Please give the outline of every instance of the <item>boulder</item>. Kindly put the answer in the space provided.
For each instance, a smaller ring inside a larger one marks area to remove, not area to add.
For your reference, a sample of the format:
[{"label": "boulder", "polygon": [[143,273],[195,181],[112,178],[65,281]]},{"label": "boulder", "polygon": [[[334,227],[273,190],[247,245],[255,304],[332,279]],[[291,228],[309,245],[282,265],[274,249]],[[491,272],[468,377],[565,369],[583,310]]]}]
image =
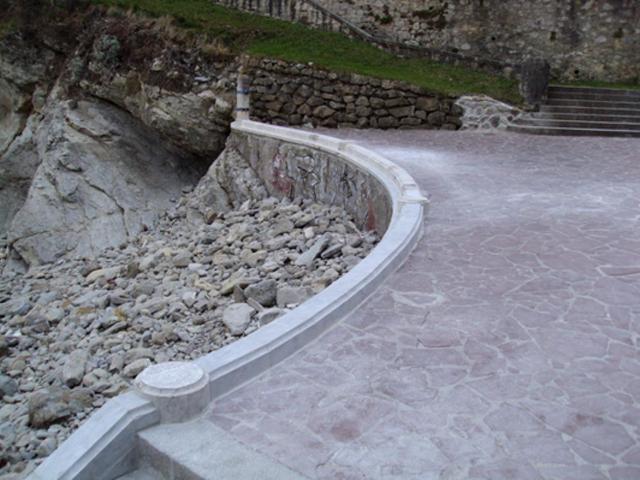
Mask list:
[{"label": "boulder", "polygon": [[18,387],[17,382],[10,377],[4,374],[0,374],[0,400],[5,396],[11,396],[18,392]]},{"label": "boulder", "polygon": [[63,383],[69,387],[75,387],[81,383],[84,375],[88,356],[87,352],[83,350],[74,350],[67,358],[63,366],[61,375]]},{"label": "boulder", "polygon": [[50,387],[35,392],[29,397],[28,404],[28,417],[29,425],[35,428],[45,428],[52,424],[62,420],[73,414],[83,410],[91,405],[91,394],[85,389],[77,389],[73,391],[59,387]]},{"label": "boulder", "polygon": [[297,305],[302,303],[313,295],[313,290],[309,287],[298,287],[286,286],[278,289],[277,296],[277,303],[278,307],[283,308],[289,305]]},{"label": "boulder", "polygon": [[251,317],[255,311],[251,306],[245,303],[235,303],[228,306],[224,311],[222,320],[229,330],[232,335],[241,335],[246,329],[251,321]]},{"label": "boulder", "polygon": [[39,165],[32,181],[25,203],[14,216],[8,230],[8,240],[12,249],[30,266],[54,261],[63,254],[92,257],[108,247],[116,247],[134,237],[141,231],[153,227],[159,215],[172,205],[171,199],[179,197],[183,186],[195,184],[199,172],[190,166],[190,158],[163,143],[159,135],[148,130],[123,111],[111,105],[97,101],[66,102],[56,104],[41,123],[36,134]]},{"label": "boulder", "polygon": [[270,307],[274,305],[276,301],[277,289],[277,282],[271,279],[267,279],[248,286],[244,291],[245,296],[253,299],[261,305],[265,307]]},{"label": "boulder", "polygon": [[331,241],[331,237],[329,234],[325,234],[315,241],[311,247],[297,258],[295,262],[296,266],[310,267],[315,259],[325,250]]}]

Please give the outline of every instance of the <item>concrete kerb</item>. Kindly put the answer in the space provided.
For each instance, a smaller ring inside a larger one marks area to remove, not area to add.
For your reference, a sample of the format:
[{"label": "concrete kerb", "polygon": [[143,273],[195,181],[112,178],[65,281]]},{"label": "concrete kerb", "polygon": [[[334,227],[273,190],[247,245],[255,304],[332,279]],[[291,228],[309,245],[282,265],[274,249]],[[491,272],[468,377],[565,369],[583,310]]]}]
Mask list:
[{"label": "concrete kerb", "polygon": [[179,363],[193,374],[188,385],[172,385],[165,380],[159,380],[158,373],[174,367],[161,364],[144,371],[135,382],[140,393],[130,392],[113,399],[100,409],[31,474],[29,480],[111,480],[133,468],[137,432],[160,422],[184,421],[201,412],[211,400],[227,393],[283,360],[309,343],[364,301],[383,281],[388,275],[403,263],[421,236],[424,210],[427,204],[416,183],[408,173],[383,157],[352,143],[311,132],[269,125],[241,119],[232,125],[233,130],[240,133],[273,138],[305,146],[334,155],[375,177],[386,189],[392,204],[391,221],[381,241],[364,260],[326,289],[290,312],[246,337],[190,363]]},{"label": "concrete kerb", "polygon": [[88,480],[110,480],[122,475],[135,468],[135,452],[136,436],[138,432],[159,423],[160,419],[159,413],[152,403],[133,392],[127,392],[109,401],[97,411],[37,468],[27,479],[32,480],[63,480],[79,479]]}]

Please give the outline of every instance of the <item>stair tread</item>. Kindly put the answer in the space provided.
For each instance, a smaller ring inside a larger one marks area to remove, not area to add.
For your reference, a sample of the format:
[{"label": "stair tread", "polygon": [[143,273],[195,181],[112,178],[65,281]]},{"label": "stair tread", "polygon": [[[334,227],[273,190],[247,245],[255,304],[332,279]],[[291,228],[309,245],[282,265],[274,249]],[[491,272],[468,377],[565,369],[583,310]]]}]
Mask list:
[{"label": "stair tread", "polygon": [[[611,129],[616,129],[620,128],[623,129],[627,128],[630,130],[634,130],[640,127],[640,122],[615,122],[599,120],[583,120],[567,119],[549,118],[527,117],[521,117],[515,120],[518,121],[529,121],[534,122],[544,125],[545,122],[550,122],[560,124],[554,126],[564,126],[561,124],[577,124],[581,126],[588,127]],[[603,125],[608,125],[605,127],[600,127]]]},{"label": "stair tread", "polygon": [[574,93],[597,94],[607,94],[624,96],[627,95],[640,97],[640,90],[621,89],[600,87],[588,87],[572,86],[550,85],[548,89],[550,92],[554,91],[558,92],[567,91]]},{"label": "stair tread", "polygon": [[630,114],[635,115],[640,114],[640,109],[626,108],[612,108],[588,106],[566,105],[556,105],[542,104],[540,111],[553,111],[558,112],[573,113],[573,111],[578,111],[586,113],[599,113]]},{"label": "stair tread", "polygon": [[157,463],[170,462],[172,472],[181,471],[180,478],[206,480],[226,479],[247,480],[303,480],[305,477],[261,453],[253,450],[238,441],[228,433],[210,422],[202,419],[180,424],[163,424],[152,427],[139,433],[143,458],[150,462],[153,467],[162,472],[164,468]]},{"label": "stair tread", "polygon": [[133,471],[128,473],[115,480],[164,480],[165,477],[150,467],[146,466]]},{"label": "stair tread", "polygon": [[538,131],[543,132],[566,132],[568,136],[573,133],[578,134],[591,134],[595,135],[602,134],[622,134],[630,136],[640,136],[640,132],[632,130],[622,130],[600,129],[573,128],[567,127],[539,126],[516,124],[509,124],[509,129],[522,130],[534,132]]},{"label": "stair tread", "polygon": [[590,113],[551,112],[541,111],[532,114],[533,118],[550,119],[564,119],[580,121],[587,121],[593,119],[596,121],[624,122],[633,123],[640,123],[640,115],[621,115],[609,114],[601,115]]},{"label": "stair tread", "polygon": [[623,101],[597,100],[552,98],[547,100],[547,105],[583,107],[595,106],[603,108],[610,108],[614,109],[621,108],[629,108],[634,109],[640,108],[640,101],[633,102]]}]

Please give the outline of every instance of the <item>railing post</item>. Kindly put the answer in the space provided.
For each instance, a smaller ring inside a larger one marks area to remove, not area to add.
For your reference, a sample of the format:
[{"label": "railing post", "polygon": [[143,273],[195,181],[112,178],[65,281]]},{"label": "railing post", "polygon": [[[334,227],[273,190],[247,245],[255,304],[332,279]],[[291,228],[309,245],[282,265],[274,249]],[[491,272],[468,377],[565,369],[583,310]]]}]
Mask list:
[{"label": "railing post", "polygon": [[250,112],[250,87],[251,79],[245,72],[244,67],[241,67],[238,72],[237,89],[236,118],[236,120],[249,120]]}]

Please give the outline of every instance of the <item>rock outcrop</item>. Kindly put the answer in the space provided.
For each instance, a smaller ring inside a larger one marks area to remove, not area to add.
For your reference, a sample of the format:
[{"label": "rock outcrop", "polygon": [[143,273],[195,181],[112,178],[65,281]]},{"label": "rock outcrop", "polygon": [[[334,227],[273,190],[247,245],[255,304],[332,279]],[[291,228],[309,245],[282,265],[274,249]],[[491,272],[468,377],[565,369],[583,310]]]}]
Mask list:
[{"label": "rock outcrop", "polygon": [[26,198],[31,180],[38,166],[38,161],[32,140],[37,121],[31,114],[43,106],[44,96],[48,87],[51,69],[56,63],[56,54],[48,48],[37,48],[13,38],[0,42],[0,238],[5,231],[9,222]]},{"label": "rock outcrop", "polygon": [[153,228],[158,218],[179,196],[184,187],[193,186],[223,149],[232,117],[234,90],[233,72],[238,68],[234,58],[203,53],[203,49],[181,38],[165,34],[166,24],[157,21],[109,15],[105,10],[91,8],[68,15],[74,19],[55,19],[28,34],[13,32],[0,37],[0,248],[9,247],[9,271],[53,261],[65,254],[92,257],[106,248],[127,242],[143,230]]},{"label": "rock outcrop", "polygon": [[120,109],[100,101],[65,101],[52,108],[31,138],[39,166],[32,180],[29,193],[24,204],[14,217],[8,231],[8,241],[17,254],[29,265],[51,262],[65,254],[71,253],[78,256],[92,257],[106,248],[120,245],[144,230],[154,227],[159,212],[167,210],[180,195],[182,188],[197,183],[200,172],[190,166],[189,156],[163,145],[157,134],[145,128]]}]

